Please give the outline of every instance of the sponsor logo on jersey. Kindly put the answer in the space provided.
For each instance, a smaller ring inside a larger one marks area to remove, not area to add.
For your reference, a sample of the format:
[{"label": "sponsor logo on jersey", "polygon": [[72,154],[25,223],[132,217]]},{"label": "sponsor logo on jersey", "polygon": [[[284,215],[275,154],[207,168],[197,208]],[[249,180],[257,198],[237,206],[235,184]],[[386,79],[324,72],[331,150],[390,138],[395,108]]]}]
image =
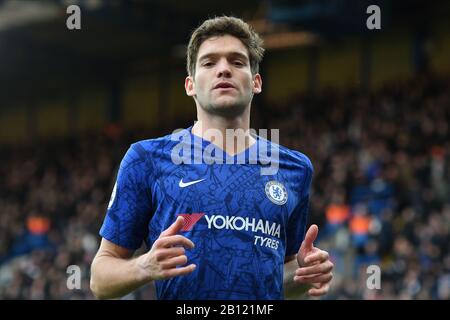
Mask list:
[{"label": "sponsor logo on jersey", "polygon": [[258,232],[280,238],[280,232],[281,226],[277,223],[259,219],[246,217],[233,216],[211,215],[212,216],[205,215],[208,225],[209,230],[213,227],[216,229],[243,230],[247,231]]},{"label": "sponsor logo on jersey", "polygon": [[179,187],[183,188],[193,185],[202,181],[206,179],[206,178],[202,179],[201,179],[188,182],[183,182],[183,179],[181,179],[179,183]]},{"label": "sponsor logo on jersey", "polygon": [[190,231],[195,224],[206,214],[202,213],[193,213],[191,214],[184,213],[180,214],[177,214],[177,216],[182,216],[184,219],[184,223],[182,228],[181,231]]},{"label": "sponsor logo on jersey", "polygon": [[215,229],[220,230],[224,229],[229,230],[235,230],[242,231],[240,230],[250,231],[254,233],[259,233],[266,236],[258,235],[254,234],[254,245],[258,245],[263,247],[267,247],[274,250],[277,250],[279,246],[279,240],[274,239],[273,237],[280,239],[281,225],[277,223],[265,220],[253,218],[236,216],[211,215],[207,215],[204,213],[194,213],[190,214],[186,213],[176,215],[185,217],[185,221],[181,231],[190,231],[197,222],[204,216],[207,222],[208,229]]},{"label": "sponsor logo on jersey", "polygon": [[277,223],[265,220],[253,218],[236,216],[211,215],[207,215],[204,213],[182,213],[176,215],[184,217],[185,221],[181,231],[190,231],[197,222],[204,216],[205,216],[208,225],[208,229],[214,228],[219,230],[223,229],[232,230],[242,230],[255,232],[260,232],[264,234],[280,238],[281,225]]}]

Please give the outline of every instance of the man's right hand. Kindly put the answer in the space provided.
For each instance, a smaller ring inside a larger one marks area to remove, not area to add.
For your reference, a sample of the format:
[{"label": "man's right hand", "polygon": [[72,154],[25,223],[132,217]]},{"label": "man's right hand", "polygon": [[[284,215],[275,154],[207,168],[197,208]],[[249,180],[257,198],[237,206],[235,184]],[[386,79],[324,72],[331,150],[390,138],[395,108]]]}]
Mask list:
[{"label": "man's right hand", "polygon": [[187,257],[185,254],[185,248],[191,249],[194,248],[194,243],[186,237],[176,234],[182,229],[184,222],[184,218],[179,216],[175,222],[167,229],[161,233],[159,237],[154,243],[150,251],[137,258],[137,265],[142,271],[145,278],[153,280],[161,280],[188,274],[194,271],[196,267],[195,263],[187,266],[177,268],[177,266],[184,265],[187,263]]}]

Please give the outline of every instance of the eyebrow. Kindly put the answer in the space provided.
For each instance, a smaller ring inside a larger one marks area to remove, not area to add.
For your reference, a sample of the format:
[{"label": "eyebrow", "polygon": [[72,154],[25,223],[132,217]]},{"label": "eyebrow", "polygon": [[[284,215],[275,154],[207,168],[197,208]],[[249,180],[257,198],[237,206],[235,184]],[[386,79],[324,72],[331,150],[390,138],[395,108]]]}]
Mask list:
[{"label": "eyebrow", "polygon": [[[243,59],[246,61],[249,61],[249,58],[245,55],[239,52],[230,52],[225,54],[227,56],[235,57]],[[218,56],[223,55],[219,53],[209,53],[199,57],[198,61],[200,62],[209,58],[214,58]]]}]

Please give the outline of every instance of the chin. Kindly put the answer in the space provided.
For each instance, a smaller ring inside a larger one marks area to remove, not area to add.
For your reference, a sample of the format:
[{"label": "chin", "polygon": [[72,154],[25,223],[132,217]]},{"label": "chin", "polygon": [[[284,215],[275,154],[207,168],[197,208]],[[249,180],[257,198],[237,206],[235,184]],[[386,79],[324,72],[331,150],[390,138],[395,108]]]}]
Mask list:
[{"label": "chin", "polygon": [[211,105],[207,108],[204,108],[206,112],[213,114],[218,115],[229,118],[239,116],[243,114],[246,109],[246,106],[242,104],[236,104],[233,100],[233,103],[224,103]]}]

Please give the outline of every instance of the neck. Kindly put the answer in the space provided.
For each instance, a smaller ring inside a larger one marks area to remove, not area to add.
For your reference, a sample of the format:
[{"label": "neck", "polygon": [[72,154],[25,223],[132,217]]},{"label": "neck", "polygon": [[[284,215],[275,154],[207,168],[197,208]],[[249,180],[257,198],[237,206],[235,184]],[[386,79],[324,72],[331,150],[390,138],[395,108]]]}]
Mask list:
[{"label": "neck", "polygon": [[[243,151],[253,145],[256,141],[250,134],[249,130],[250,126],[250,107],[245,110],[243,114],[236,117],[230,118],[210,114],[204,111],[201,107],[197,107],[197,116],[198,120],[192,128],[192,133],[197,136],[199,136],[206,140],[210,141],[230,155],[234,155]],[[227,130],[234,132],[232,137],[227,136]]]}]

